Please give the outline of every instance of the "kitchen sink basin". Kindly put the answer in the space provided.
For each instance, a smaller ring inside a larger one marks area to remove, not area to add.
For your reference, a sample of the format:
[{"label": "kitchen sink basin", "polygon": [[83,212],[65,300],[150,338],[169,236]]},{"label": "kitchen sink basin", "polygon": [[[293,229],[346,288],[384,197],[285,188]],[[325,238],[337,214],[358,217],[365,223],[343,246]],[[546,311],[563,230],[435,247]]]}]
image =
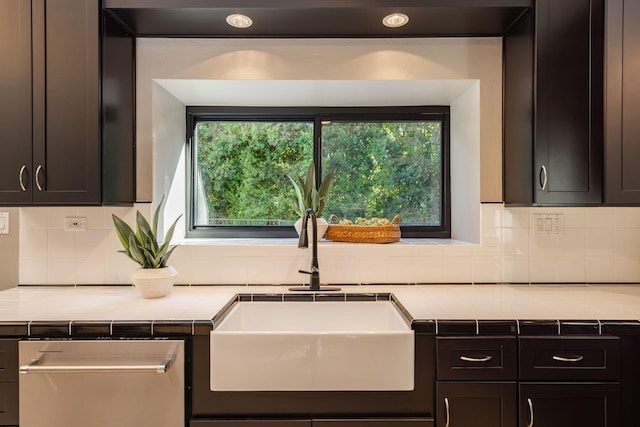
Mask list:
[{"label": "kitchen sink basin", "polygon": [[359,302],[348,301],[344,302],[238,302],[231,308],[226,316],[211,332],[210,387],[212,391],[321,391],[414,390],[414,333],[392,301]]}]

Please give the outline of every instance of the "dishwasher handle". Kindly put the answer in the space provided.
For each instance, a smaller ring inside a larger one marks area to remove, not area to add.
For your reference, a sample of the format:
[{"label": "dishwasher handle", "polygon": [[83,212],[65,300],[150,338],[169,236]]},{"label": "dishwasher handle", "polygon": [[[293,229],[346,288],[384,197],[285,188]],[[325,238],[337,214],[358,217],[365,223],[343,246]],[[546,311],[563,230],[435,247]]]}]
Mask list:
[{"label": "dishwasher handle", "polygon": [[47,365],[45,362],[47,352],[40,352],[39,355],[28,363],[19,367],[19,374],[30,374],[41,373],[45,374],[54,373],[153,373],[164,374],[172,367],[176,356],[176,346],[174,343],[170,348],[163,360],[156,364],[143,364],[137,365],[133,364],[95,365]]}]

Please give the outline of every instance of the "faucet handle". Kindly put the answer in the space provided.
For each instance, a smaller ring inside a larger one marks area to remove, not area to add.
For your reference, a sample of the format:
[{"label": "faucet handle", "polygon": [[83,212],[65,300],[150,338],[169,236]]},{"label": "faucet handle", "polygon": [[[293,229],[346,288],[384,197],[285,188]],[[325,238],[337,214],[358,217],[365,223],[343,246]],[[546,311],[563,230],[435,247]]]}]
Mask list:
[{"label": "faucet handle", "polygon": [[301,270],[300,268],[299,273],[306,274],[313,276],[315,275],[319,276],[319,272],[317,268],[315,267],[313,267],[311,271]]}]

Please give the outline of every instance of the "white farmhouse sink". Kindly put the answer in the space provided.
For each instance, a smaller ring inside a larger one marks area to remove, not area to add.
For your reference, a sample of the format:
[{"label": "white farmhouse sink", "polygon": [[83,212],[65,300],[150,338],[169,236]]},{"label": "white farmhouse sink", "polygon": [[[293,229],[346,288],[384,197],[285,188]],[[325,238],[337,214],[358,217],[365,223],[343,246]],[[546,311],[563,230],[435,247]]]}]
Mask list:
[{"label": "white farmhouse sink", "polygon": [[210,388],[214,391],[321,391],[414,390],[414,334],[392,302],[388,301],[371,302],[240,302],[235,304],[225,318],[211,333]]}]

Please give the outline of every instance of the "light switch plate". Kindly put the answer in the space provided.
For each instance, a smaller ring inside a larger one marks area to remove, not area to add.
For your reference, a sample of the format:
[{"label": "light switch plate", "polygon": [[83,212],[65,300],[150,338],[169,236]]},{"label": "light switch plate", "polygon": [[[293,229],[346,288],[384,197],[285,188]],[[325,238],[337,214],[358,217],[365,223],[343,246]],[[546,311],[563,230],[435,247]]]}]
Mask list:
[{"label": "light switch plate", "polygon": [[533,216],[533,235],[562,235],[564,232],[564,214],[556,214],[534,213]]},{"label": "light switch plate", "polygon": [[9,234],[9,213],[7,212],[0,212],[0,234]]}]

